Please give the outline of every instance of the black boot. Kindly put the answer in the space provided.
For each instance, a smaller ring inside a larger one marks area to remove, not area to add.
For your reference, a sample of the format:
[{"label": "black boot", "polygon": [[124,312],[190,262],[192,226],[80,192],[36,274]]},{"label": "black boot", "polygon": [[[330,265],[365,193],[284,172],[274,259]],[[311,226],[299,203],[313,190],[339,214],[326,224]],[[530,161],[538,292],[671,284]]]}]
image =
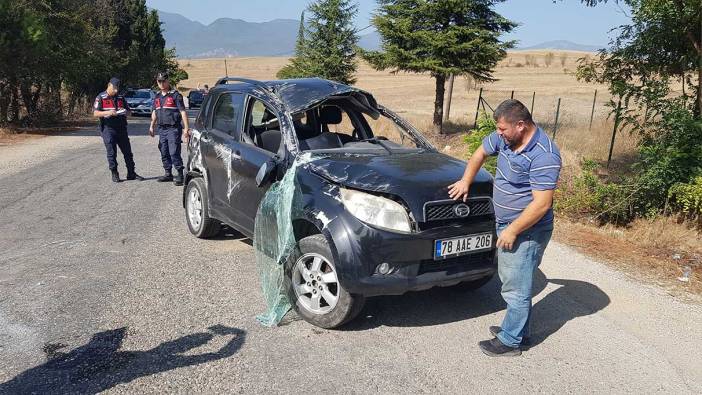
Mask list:
[{"label": "black boot", "polygon": [[139,175],[133,170],[129,171],[128,171],[126,179],[128,180],[132,180],[143,181],[144,179],[143,177]]},{"label": "black boot", "polygon": [[121,181],[117,169],[111,169],[111,173],[112,181],[116,183],[122,182]]},{"label": "black boot", "polygon": [[171,171],[169,170],[167,170],[164,175],[158,178],[157,181],[160,182],[168,182],[173,181],[173,177]]},{"label": "black boot", "polygon": [[178,169],[177,172],[177,174],[174,179],[174,184],[177,186],[182,186],[183,184],[184,179],[183,176],[183,171],[182,169]]}]

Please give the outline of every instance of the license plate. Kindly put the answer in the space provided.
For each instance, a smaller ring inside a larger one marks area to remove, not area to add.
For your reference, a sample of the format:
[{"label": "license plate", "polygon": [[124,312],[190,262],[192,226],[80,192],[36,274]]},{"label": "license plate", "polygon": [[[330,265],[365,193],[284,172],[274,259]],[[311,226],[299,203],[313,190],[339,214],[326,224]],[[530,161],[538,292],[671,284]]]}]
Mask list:
[{"label": "license plate", "polygon": [[448,257],[460,255],[474,251],[490,249],[492,245],[492,233],[472,235],[440,240],[436,240],[435,243],[434,259],[444,259]]}]

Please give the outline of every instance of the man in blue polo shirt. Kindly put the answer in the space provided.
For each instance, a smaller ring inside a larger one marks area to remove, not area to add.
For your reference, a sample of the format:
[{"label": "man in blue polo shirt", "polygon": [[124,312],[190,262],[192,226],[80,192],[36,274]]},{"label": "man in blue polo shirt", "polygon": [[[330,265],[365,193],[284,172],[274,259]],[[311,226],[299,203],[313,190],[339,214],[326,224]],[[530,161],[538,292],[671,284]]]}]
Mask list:
[{"label": "man in blue polo shirt", "polygon": [[520,346],[528,345],[532,298],[533,275],[540,263],[553,230],[553,217],[552,202],[561,167],[560,151],[542,129],[535,124],[527,108],[517,100],[506,100],[499,105],[493,114],[498,129],[486,137],[470,159],[462,179],[449,186],[449,196],[453,199],[467,199],[472,181],[488,156],[498,155],[493,194],[493,200],[496,220],[498,257],[498,274],[503,284],[501,293],[507,305],[506,314],[501,326],[490,326],[490,331],[494,339],[479,342],[480,349],[489,356],[516,356],[521,354]]}]

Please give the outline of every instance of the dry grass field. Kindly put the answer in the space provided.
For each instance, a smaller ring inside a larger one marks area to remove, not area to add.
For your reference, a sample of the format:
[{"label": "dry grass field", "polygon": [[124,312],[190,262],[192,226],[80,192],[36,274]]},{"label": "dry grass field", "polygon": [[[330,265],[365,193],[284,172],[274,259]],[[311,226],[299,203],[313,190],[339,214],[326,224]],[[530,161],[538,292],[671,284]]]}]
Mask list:
[{"label": "dry grass field", "polygon": [[[450,123],[445,127],[450,136],[436,136],[430,131],[434,97],[434,80],[427,74],[378,72],[361,61],[357,77],[356,86],[371,92],[379,102],[393,109],[429,135],[438,147],[457,157],[466,158],[468,154],[464,148],[461,135],[472,127],[478,102],[479,90],[483,87],[483,96],[489,105],[494,107],[502,100],[509,98],[513,89],[515,97],[530,106],[534,98],[534,116],[538,123],[546,130],[552,133],[558,99],[562,98],[556,140],[563,149],[572,153],[600,160],[606,159],[612,131],[612,121],[607,119],[609,97],[605,87],[578,82],[572,74],[579,58],[590,55],[584,52],[531,51],[513,51],[498,67],[495,74],[497,81],[476,86],[464,78],[456,78],[450,115]],[[288,62],[287,58],[275,57],[259,58],[227,58],[227,68],[229,75],[265,80],[275,79],[275,73]],[[190,89],[206,84],[210,85],[225,74],[225,59],[182,59],[180,62],[191,78],[180,83],[180,89]],[[615,149],[615,156],[624,157],[634,149],[635,141],[628,135],[624,134],[619,136]],[[592,130],[588,129],[595,88],[598,92],[595,115]],[[548,52],[554,55],[550,67],[545,66]]]},{"label": "dry grass field", "polygon": [[[480,88],[487,103],[493,107],[513,95],[530,107],[534,98],[534,118],[547,132],[552,133],[558,99],[561,99],[559,126],[555,139],[563,154],[564,166],[562,177],[569,177],[579,173],[579,164],[584,157],[606,162],[614,121],[607,116],[611,109],[606,106],[610,99],[605,86],[580,82],[573,75],[578,59],[592,54],[583,52],[561,51],[512,51],[498,66],[494,75],[497,81],[476,86],[464,78],[457,78],[455,82],[449,123],[445,125],[446,135],[439,135],[433,132],[431,126],[434,96],[434,80],[427,74],[378,72],[362,61],[359,65],[356,86],[372,93],[379,102],[396,111],[424,132],[437,148],[453,156],[465,159],[470,156],[463,138],[473,126]],[[583,249],[590,254],[615,262],[656,262],[647,266],[658,267],[657,271],[647,270],[648,275],[673,285],[680,266],[670,258],[673,253],[681,252],[688,255],[702,252],[702,235],[688,226],[669,219],[660,219],[653,222],[639,220],[627,228],[600,227],[562,222],[555,238]],[[275,79],[275,73],[288,62],[288,58],[274,57],[227,58],[228,75],[264,80]],[[180,83],[180,89],[187,90],[206,84],[211,85],[225,73],[224,59],[181,59],[180,64],[188,73],[190,78]],[[612,171],[625,171],[636,151],[636,138],[625,131],[617,134],[614,151]],[[589,120],[596,88],[598,92],[593,125],[589,129]],[[550,65],[546,65],[549,52],[553,53]],[[656,254],[651,253],[651,246],[656,246]],[[702,285],[695,281],[695,287],[702,289]]]}]

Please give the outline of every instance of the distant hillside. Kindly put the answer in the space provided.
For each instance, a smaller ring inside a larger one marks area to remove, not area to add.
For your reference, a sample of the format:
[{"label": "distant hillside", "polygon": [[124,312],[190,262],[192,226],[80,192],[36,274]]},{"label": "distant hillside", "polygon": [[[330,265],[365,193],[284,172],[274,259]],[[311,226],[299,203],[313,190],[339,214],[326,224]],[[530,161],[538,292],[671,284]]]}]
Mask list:
[{"label": "distant hillside", "polygon": [[565,40],[554,40],[527,47],[519,47],[518,50],[533,50],[542,49],[565,50],[579,51],[590,52],[597,52],[599,49],[607,47],[606,46],[588,45],[580,44]]},{"label": "distant hillside", "polygon": [[[164,32],[164,37],[168,47],[176,47],[178,57],[193,58],[236,56],[288,56],[293,54],[299,25],[299,21],[290,19],[280,19],[259,23],[249,22],[238,19],[221,18],[208,25],[190,20],[179,14],[158,11]],[[375,49],[379,48],[379,36],[374,32],[360,37],[359,44],[362,48]]]}]

